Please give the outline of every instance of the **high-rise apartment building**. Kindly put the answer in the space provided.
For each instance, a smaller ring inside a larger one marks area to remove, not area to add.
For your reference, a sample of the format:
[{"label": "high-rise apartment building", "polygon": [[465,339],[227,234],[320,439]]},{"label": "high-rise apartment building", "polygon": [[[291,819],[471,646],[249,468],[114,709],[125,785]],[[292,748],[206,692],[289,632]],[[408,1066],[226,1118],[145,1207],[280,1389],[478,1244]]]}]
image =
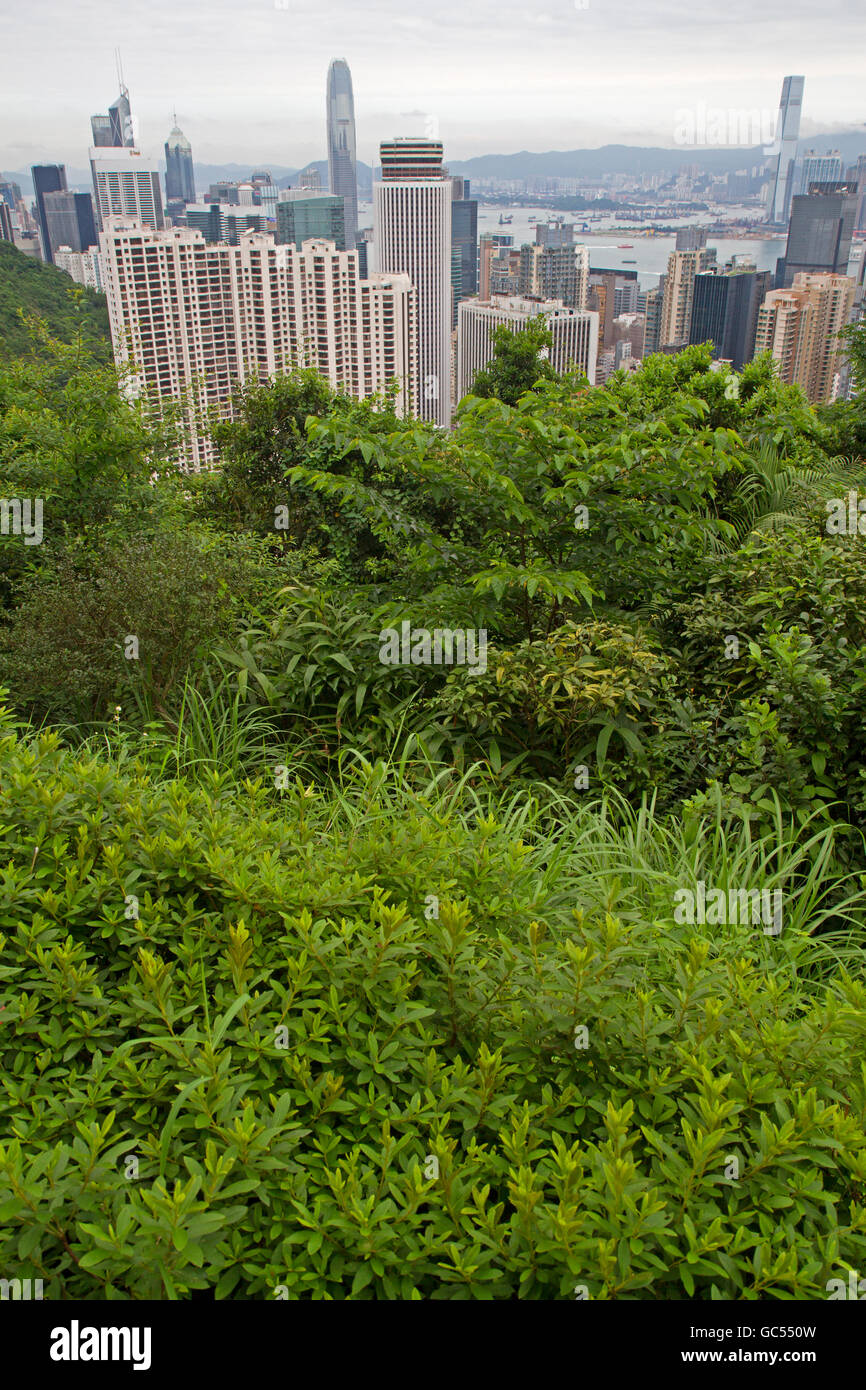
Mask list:
[{"label": "high-rise apartment building", "polygon": [[850,320],[856,288],[854,281],[842,275],[799,273],[791,288],[769,291],[758,313],[755,354],[770,352],[777,362],[780,378],[785,382],[799,385],[813,404],[833,400],[843,356],[838,335]]},{"label": "high-rise apartment building", "polygon": [[707,229],[699,226],[690,226],[677,229],[676,236],[675,251],[699,251],[705,249],[707,242]]},{"label": "high-rise apartment building", "polygon": [[561,374],[576,367],[585,373],[591,383],[595,381],[598,347],[598,314],[584,310],[576,310],[557,301],[549,301],[517,296],[503,296],[486,303],[476,299],[461,301],[458,313],[456,395],[458,401],[470,392],[476,373],[488,364],[493,354],[492,332],[501,325],[519,333],[541,314],[544,318],[553,340],[550,352],[551,365]]},{"label": "high-rise apartment building", "polygon": [[382,180],[374,183],[374,241],[376,265],[379,272],[408,274],[418,294],[418,378],[414,390],[420,417],[447,428],[451,417],[451,333],[452,309],[451,262],[451,217],[452,185],[442,166],[443,148],[441,142],[411,137],[382,142],[380,149]]},{"label": "high-rise apartment building", "polygon": [[103,289],[99,251],[94,247],[88,250],[76,250],[67,246],[59,246],[54,253],[54,262],[57,268],[68,274],[75,283],[99,291]]},{"label": "high-rise apartment building", "polygon": [[363,282],[358,275],[356,252],[339,251],[333,242],[310,240],[299,250],[292,245],[277,245],[270,234],[244,233],[237,247],[207,244],[199,231],[178,227],[156,232],[137,217],[107,216],[99,243],[116,364],[131,371],[130,394],[181,405],[184,421],[183,463],[195,471],[214,463],[213,446],[196,422],[211,408],[222,418],[231,418],[233,386],[248,381],[263,381],[297,367],[316,367],[333,386],[363,400],[396,382],[396,409],[406,415],[415,412],[411,386],[416,377],[416,295],[407,275],[378,274]]},{"label": "high-rise apartment building", "polygon": [[285,192],[275,206],[277,223],[276,238],[278,243],[285,244],[291,243],[300,248],[304,241],[313,238],[332,240],[340,250],[354,249],[354,243],[350,246],[345,242],[346,228],[344,200],[341,196],[310,192],[304,188]]},{"label": "high-rise apartment building", "polygon": [[767,221],[781,226],[787,223],[793,191],[794,168],[796,160],[805,80],[804,76],[786,76],[783,81],[775,143],[777,153],[771,179]]},{"label": "high-rise apartment building", "polygon": [[560,248],[574,245],[574,223],[567,223],[562,219],[558,218],[546,223],[537,223],[535,230],[535,237],[536,245],[543,247]]},{"label": "high-rise apartment building", "polygon": [[66,170],[64,165],[38,165],[31,168],[42,257],[48,263],[52,263],[52,251],[46,212],[45,201],[46,195],[60,191],[67,192]]},{"label": "high-rise apartment building", "polygon": [[776,288],[791,288],[796,274],[811,273],[846,274],[857,208],[857,191],[855,185],[846,183],[826,184],[812,184],[809,194],[794,196],[785,255],[777,261]]},{"label": "high-rise apartment building", "polygon": [[94,188],[94,201],[100,226],[107,215],[125,215],[140,216],[144,222],[156,231],[164,227],[164,218],[158,162],[146,158],[135,148],[107,148],[91,147],[90,159]]},{"label": "high-rise apartment building", "polygon": [[586,246],[565,241],[558,245],[554,242],[543,244],[524,244],[520,249],[520,271],[519,294],[550,300],[559,300],[567,306],[582,309],[586,308],[590,279],[589,251]]},{"label": "high-rise apartment building", "polygon": [[729,361],[737,372],[753,358],[758,313],[766,294],[773,288],[771,271],[759,271],[753,266],[731,263],[720,269],[698,273],[695,277],[689,343],[712,342],[714,358]]},{"label": "high-rise apartment building", "polygon": [[194,203],[196,197],[194,169],[191,144],[175,123],[165,144],[166,171],[165,178],[166,201],[170,203]]},{"label": "high-rise apartment building", "polygon": [[12,210],[5,200],[0,199],[0,240],[8,241],[14,243],[14,231],[12,219]]},{"label": "high-rise apartment building", "polygon": [[702,249],[672,252],[669,257],[664,289],[659,342],[660,348],[670,345],[684,345],[689,343],[695,275],[707,270],[714,264],[716,256],[715,248],[706,247]]},{"label": "high-rise apartment building", "polygon": [[661,275],[658,286],[646,291],[644,306],[645,319],[642,357],[646,358],[649,354],[659,352],[666,279],[666,275]]},{"label": "high-rise apartment building", "polygon": [[357,235],[358,202],[357,185],[355,118],[351,75],[348,65],[343,59],[333,59],[329,67],[327,82],[327,134],[330,193],[344,199],[344,246],[354,249]]}]

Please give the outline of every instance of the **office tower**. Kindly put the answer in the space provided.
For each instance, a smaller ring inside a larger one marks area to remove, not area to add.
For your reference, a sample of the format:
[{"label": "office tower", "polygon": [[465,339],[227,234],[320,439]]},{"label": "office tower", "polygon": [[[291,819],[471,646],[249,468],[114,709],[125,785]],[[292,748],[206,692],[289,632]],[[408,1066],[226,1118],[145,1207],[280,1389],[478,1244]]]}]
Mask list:
[{"label": "office tower", "polygon": [[111,121],[107,114],[99,114],[91,117],[92,145],[96,147],[109,147],[113,145]]},{"label": "office tower", "polygon": [[45,195],[57,191],[67,191],[66,173],[64,165],[36,165],[31,168],[38,227],[43,261],[50,263],[52,259],[51,246],[45,210]]},{"label": "office tower", "polygon": [[786,76],[783,81],[775,143],[778,152],[771,176],[770,195],[767,220],[771,223],[782,225],[787,224],[793,190],[793,174],[796,159],[805,80],[804,76]]},{"label": "office tower", "polygon": [[344,199],[336,195],[310,193],[302,188],[285,192],[276,205],[276,241],[282,244],[292,243],[299,249],[305,240],[313,238],[330,240],[334,242],[339,250],[354,249],[354,243],[350,248],[345,241],[345,216]]},{"label": "office tower", "polygon": [[645,358],[651,354],[659,351],[665,288],[667,276],[661,274],[658,286],[647,291],[645,298],[645,320],[642,356]]},{"label": "office tower", "polygon": [[469,181],[452,176],[452,195],[451,230],[452,248],[459,251],[460,273],[460,286],[459,299],[474,296],[478,290],[478,242],[477,227],[478,201],[469,197]]},{"label": "office tower", "polygon": [[57,268],[68,274],[75,283],[99,291],[103,289],[99,254],[96,248],[78,251],[68,246],[59,246],[54,253],[54,262]]},{"label": "office tower", "polygon": [[866,230],[866,154],[861,154],[858,158],[857,164],[849,168],[847,181],[856,188],[857,208],[855,215],[855,231]]},{"label": "office tower", "polygon": [[421,418],[447,428],[451,413],[450,371],[452,300],[451,277],[451,182],[442,169],[443,144],[428,139],[407,137],[383,142],[380,148],[382,180],[374,184],[374,241],[377,270],[388,273],[407,273],[418,294],[418,377],[414,395]]},{"label": "office tower", "polygon": [[0,198],[0,239],[14,243],[14,233],[12,221],[12,211],[6,201]]},{"label": "office tower", "polygon": [[206,242],[213,243],[224,241],[231,245],[237,245],[243,233],[249,231],[267,232],[269,228],[263,208],[213,204],[186,204],[180,224],[201,232]]},{"label": "office tower", "polygon": [[319,193],[324,192],[321,185],[321,177],[319,171],[313,164],[298,173],[298,185],[299,189],[304,190],[310,193]]},{"label": "office tower", "polygon": [[848,183],[813,184],[808,194],[794,196],[785,255],[777,261],[776,288],[790,288],[798,273],[846,274],[858,202],[856,186]]},{"label": "office tower", "polygon": [[373,263],[373,228],[365,228],[359,231],[356,241],[356,249],[358,253],[359,267],[359,273],[362,279],[368,279]]},{"label": "office tower", "polygon": [[52,261],[57,249],[63,245],[74,251],[85,251],[97,244],[97,238],[91,194],[75,193],[66,190],[53,191],[42,194],[43,213]]},{"label": "office tower", "polygon": [[730,361],[735,370],[739,370],[753,358],[758,313],[766,295],[772,288],[772,276],[770,271],[758,271],[753,267],[729,264],[724,269],[697,273],[694,280],[693,301],[689,341],[694,344],[712,341],[714,358]]},{"label": "office tower", "polygon": [[850,320],[856,288],[852,280],[843,275],[798,273],[791,288],[774,290],[767,293],[758,314],[755,355],[769,351],[777,363],[781,381],[801,386],[811,403],[825,403],[834,398],[837,378],[842,366],[843,353],[837,336]]},{"label": "office tower", "polygon": [[239,201],[238,190],[239,185],[237,181],[222,180],[211,184],[208,189],[205,200],[208,204],[215,203],[237,205]]},{"label": "office tower", "polygon": [[478,297],[484,302],[488,302],[493,292],[517,293],[517,283],[513,290],[499,290],[494,282],[510,269],[509,254],[514,251],[512,235],[485,233],[480,237],[479,246],[478,277],[479,281]]},{"label": "office tower", "polygon": [[838,151],[830,151],[823,155],[818,155],[813,149],[803,153],[797,190],[797,194],[809,194],[811,183],[837,183],[843,179],[842,157]]},{"label": "office tower", "polygon": [[535,230],[535,237],[536,245],[543,247],[558,248],[574,245],[574,224],[565,222],[561,219],[555,219],[547,223],[537,223]]},{"label": "office tower", "polygon": [[138,215],[156,231],[164,227],[164,221],[158,165],[155,160],[146,159],[136,148],[108,148],[90,147],[90,158],[94,187],[94,201],[100,226],[107,215]]},{"label": "office tower", "polygon": [[195,188],[194,169],[191,145],[177,125],[175,118],[175,123],[164,146],[166,163],[165,185],[167,202],[188,203],[195,203]]},{"label": "office tower", "polygon": [[118,96],[109,108],[108,113],[95,115],[91,119],[92,143],[95,148],[134,147],[133,124],[131,114],[128,90],[124,84],[119,55],[117,53],[118,77],[120,90]]},{"label": "office tower", "polygon": [[697,273],[704,272],[715,263],[716,249],[704,247],[703,249],[672,252],[669,257],[665,284],[659,342],[660,348],[670,345],[686,345],[689,341],[692,310],[694,280]]},{"label": "office tower", "polygon": [[176,227],[156,232],[137,217],[107,216],[99,242],[116,365],[131,370],[130,394],[180,406],[184,425],[182,463],[195,471],[215,463],[214,447],[197,421],[209,409],[223,419],[233,416],[232,388],[245,381],[263,381],[298,367],[314,367],[335,387],[363,400],[397,383],[396,409],[406,416],[415,412],[411,392],[417,351],[415,291],[406,275],[377,274],[364,281],[357,274],[357,252],[339,251],[332,241],[310,240],[298,251],[293,245],[277,245],[270,234],[243,233],[238,246],[208,245],[196,229]]},{"label": "office tower", "polygon": [[357,202],[356,142],[353,92],[350,70],[344,59],[333,59],[329,66],[327,82],[327,127],[328,167],[330,194],[344,198],[344,246],[354,248],[357,234]]},{"label": "office tower", "polygon": [[707,242],[707,228],[693,226],[677,229],[675,251],[699,251],[705,249]]},{"label": "office tower", "polygon": [[598,315],[589,311],[576,310],[561,303],[518,296],[505,296],[486,303],[476,299],[462,300],[458,313],[456,395],[458,400],[469,394],[476,373],[491,360],[494,350],[491,333],[498,327],[506,326],[513,332],[520,332],[541,314],[553,338],[549,360],[557,372],[563,373],[575,367],[583,371],[592,384],[595,378],[598,347]]}]

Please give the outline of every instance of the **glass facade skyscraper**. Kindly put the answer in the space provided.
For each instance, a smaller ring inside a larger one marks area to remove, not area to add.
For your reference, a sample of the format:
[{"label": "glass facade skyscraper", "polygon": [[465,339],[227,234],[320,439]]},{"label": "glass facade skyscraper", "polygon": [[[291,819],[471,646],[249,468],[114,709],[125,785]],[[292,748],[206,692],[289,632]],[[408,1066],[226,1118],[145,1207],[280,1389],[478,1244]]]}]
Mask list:
[{"label": "glass facade skyscraper", "polygon": [[354,244],[346,244],[345,236],[344,199],[338,196],[322,194],[309,194],[301,197],[280,200],[277,204],[277,243],[293,244],[300,250],[304,241],[313,238],[333,241],[339,250],[354,250]]},{"label": "glass facade skyscraper", "polygon": [[45,205],[45,196],[50,193],[67,190],[65,165],[33,165],[31,170],[43,258],[47,263],[53,263],[51,243]]},{"label": "glass facade skyscraper", "polygon": [[190,142],[175,123],[165,144],[166,171],[165,182],[167,202],[177,202],[190,203],[195,201],[194,167]]},{"label": "glass facade skyscraper", "polygon": [[353,92],[350,70],[344,59],[333,59],[329,67],[327,83],[327,133],[330,194],[344,198],[344,242],[348,249],[354,249],[357,235],[358,206],[356,156],[356,141]]},{"label": "glass facade skyscraper", "polygon": [[788,221],[793,191],[793,178],[797,152],[805,80],[804,76],[786,76],[783,81],[775,143],[778,150],[767,220],[780,226]]}]

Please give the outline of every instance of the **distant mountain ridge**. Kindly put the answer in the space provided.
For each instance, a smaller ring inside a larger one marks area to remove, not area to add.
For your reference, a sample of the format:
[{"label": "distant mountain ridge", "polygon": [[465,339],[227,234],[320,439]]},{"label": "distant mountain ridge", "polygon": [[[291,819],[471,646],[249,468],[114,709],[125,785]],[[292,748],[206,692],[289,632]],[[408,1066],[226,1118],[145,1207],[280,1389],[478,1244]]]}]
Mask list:
[{"label": "distant mountain ridge", "polygon": [[[737,147],[676,146],[671,148],[608,144],[597,148],[538,152],[524,151],[508,154],[483,154],[463,161],[448,158],[446,145],[446,162],[450,172],[466,177],[519,180],[548,177],[600,177],[605,173],[634,174],[673,173],[683,165],[696,165],[704,172],[719,174],[763,164],[767,159],[763,146]],[[317,167],[324,189],[327,185],[327,160],[318,160],[302,166],[292,167],[261,161],[256,164],[235,162],[216,164],[195,162],[197,188],[204,192],[209,184],[223,179],[238,180],[248,178],[255,168],[268,169],[278,186],[289,187],[303,168]],[[861,153],[866,153],[866,124],[862,133],[850,131],[821,133],[800,139],[800,151],[814,148],[819,153],[838,149],[846,166],[854,163]],[[91,185],[89,169],[67,167],[68,186],[88,190]],[[373,169],[358,160],[359,192],[368,199],[371,194]],[[2,173],[2,177],[19,183],[25,196],[33,196],[29,169]]]}]

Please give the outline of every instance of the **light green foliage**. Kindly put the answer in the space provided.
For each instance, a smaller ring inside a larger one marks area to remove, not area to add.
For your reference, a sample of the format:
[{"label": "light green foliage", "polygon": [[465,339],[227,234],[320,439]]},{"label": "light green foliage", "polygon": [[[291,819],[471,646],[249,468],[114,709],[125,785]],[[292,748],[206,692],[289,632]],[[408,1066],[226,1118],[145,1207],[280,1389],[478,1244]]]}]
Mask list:
[{"label": "light green foliage", "polygon": [[[271,1297],[283,1285],[291,1298],[563,1299],[584,1283],[592,1298],[823,1298],[826,1279],[866,1259],[863,982],[843,974],[810,985],[799,972],[811,925],[821,920],[820,895],[779,939],[749,929],[677,927],[671,911],[675,885],[723,873],[728,858],[750,850],[697,832],[663,870],[650,864],[624,895],[615,887],[625,844],[665,842],[651,821],[616,831],[610,813],[575,814],[552,838],[529,803],[473,805],[458,785],[413,783],[380,764],[346,765],[342,792],[329,797],[298,784],[278,798],[267,771],[240,789],[215,775],[210,791],[154,780],[143,765],[120,773],[104,755],[75,759],[47,735],[27,747],[8,733],[2,744],[2,817],[9,863],[0,929],[3,1029],[0,1259],[22,1277],[43,1277],[47,1298],[178,1298],[208,1287],[219,1297]],[[798,852],[790,849],[776,868],[795,875]],[[596,898],[606,876],[610,910]]]}]

